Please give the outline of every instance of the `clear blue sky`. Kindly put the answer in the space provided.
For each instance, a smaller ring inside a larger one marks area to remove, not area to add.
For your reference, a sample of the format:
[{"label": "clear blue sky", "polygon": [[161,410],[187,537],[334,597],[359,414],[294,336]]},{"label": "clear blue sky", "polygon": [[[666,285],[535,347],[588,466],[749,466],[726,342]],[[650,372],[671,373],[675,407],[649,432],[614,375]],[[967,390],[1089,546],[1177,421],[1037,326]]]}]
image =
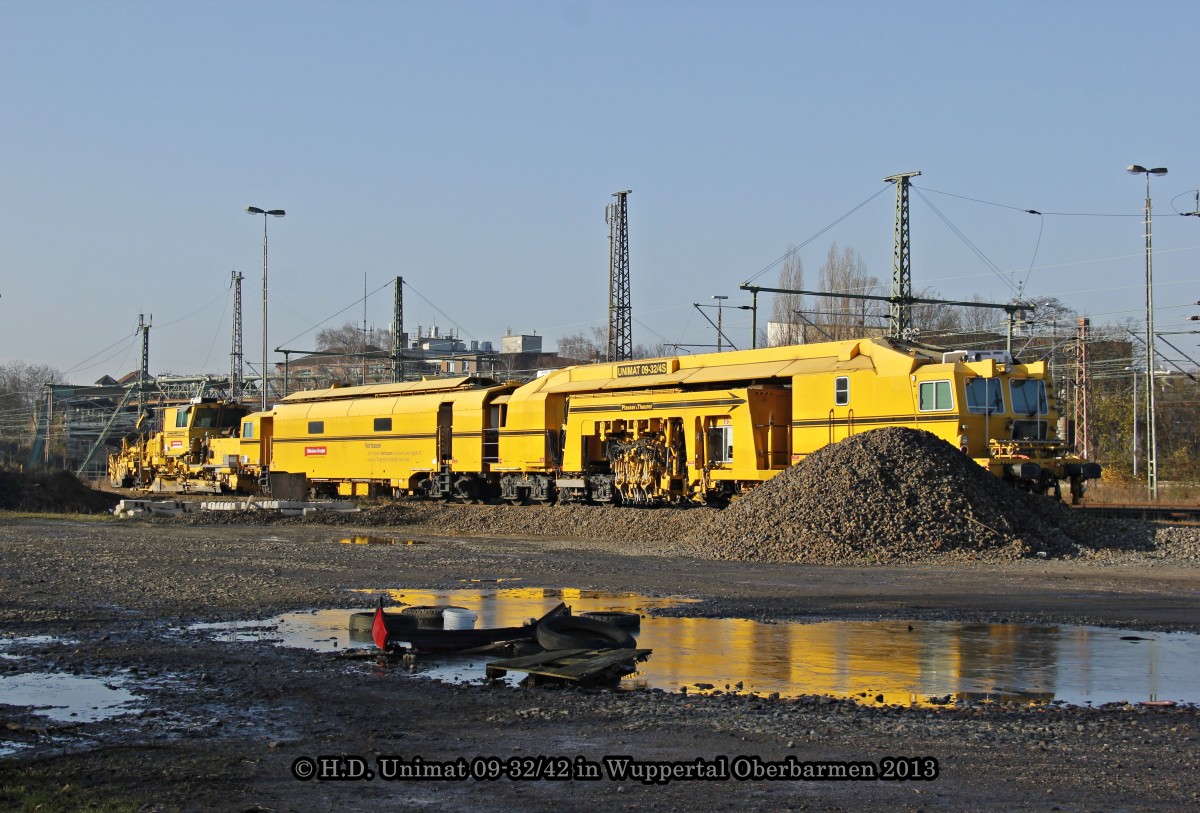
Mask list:
[{"label": "clear blue sky", "polygon": [[[1054,295],[1101,324],[1144,318],[1143,179],[1125,173],[1128,163],[1169,167],[1169,176],[1153,179],[1157,328],[1184,330],[1200,296],[1200,218],[1182,217],[1200,183],[1200,115],[1196,100],[1200,4],[1193,2],[389,2],[0,2],[0,359],[53,364],[80,382],[136,368],[138,313],[153,314],[152,373],[228,370],[230,270],[245,273],[245,348],[250,361],[261,355],[261,220],[243,213],[247,204],[289,211],[270,223],[271,347],[313,348],[312,325],[363,319],[359,297],[401,274],[413,288],[406,298],[406,326],[458,323],[464,338],[497,341],[508,330],[556,338],[606,323],[608,244],[603,213],[613,191],[629,189],[634,342],[713,342],[713,332],[691,306],[718,294],[749,303],[737,286],[880,189],[889,174],[920,169],[916,186],[999,270],[988,268],[916,194],[911,207],[914,285],[954,298],[1010,299],[1014,280],[1031,296]],[[811,285],[831,240],[854,247],[879,279],[891,279],[893,192],[887,191],[801,251]],[[1039,217],[938,194],[934,190],[1041,212],[1120,214],[1128,217],[1045,216],[1039,245]],[[390,325],[392,293],[386,288],[368,299],[368,321]],[[748,344],[748,313],[727,313],[728,333]],[[1197,336],[1172,337],[1195,357]],[[774,269],[756,281],[775,285]]]}]

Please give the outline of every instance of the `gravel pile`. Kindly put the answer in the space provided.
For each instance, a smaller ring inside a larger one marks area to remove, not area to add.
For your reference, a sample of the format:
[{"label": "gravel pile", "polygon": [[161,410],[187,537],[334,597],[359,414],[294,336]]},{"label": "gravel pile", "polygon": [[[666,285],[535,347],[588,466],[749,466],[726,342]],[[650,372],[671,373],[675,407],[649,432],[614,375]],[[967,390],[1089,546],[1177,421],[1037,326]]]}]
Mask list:
[{"label": "gravel pile", "polygon": [[822,449],[729,506],[706,527],[690,534],[683,543],[697,554],[717,558],[821,563],[922,561],[934,557],[978,559],[1016,559],[1041,554],[1047,556],[1081,555],[1096,547],[1144,550],[1154,548],[1153,527],[1143,523],[1112,523],[1080,517],[1059,501],[1025,493],[999,480],[949,444],[925,431],[896,427],[865,432]]},{"label": "gravel pile", "polygon": [[0,510],[66,513],[102,513],[111,510],[119,500],[117,496],[89,488],[67,471],[48,471],[20,472],[0,470]]},{"label": "gravel pile", "polygon": [[1159,525],[1155,532],[1155,543],[1152,550],[1148,555],[1154,558],[1167,559],[1181,561],[1200,561],[1200,528],[1192,526]]}]

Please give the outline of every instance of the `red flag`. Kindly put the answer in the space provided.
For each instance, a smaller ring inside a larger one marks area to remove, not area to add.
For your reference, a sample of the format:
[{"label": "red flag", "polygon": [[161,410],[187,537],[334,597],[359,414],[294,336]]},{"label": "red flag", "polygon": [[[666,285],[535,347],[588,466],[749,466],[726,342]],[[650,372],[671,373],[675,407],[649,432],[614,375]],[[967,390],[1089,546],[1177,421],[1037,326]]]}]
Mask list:
[{"label": "red flag", "polygon": [[378,603],[372,627],[372,633],[373,639],[379,649],[386,649],[388,642],[388,632],[384,615],[383,606],[381,597]]}]

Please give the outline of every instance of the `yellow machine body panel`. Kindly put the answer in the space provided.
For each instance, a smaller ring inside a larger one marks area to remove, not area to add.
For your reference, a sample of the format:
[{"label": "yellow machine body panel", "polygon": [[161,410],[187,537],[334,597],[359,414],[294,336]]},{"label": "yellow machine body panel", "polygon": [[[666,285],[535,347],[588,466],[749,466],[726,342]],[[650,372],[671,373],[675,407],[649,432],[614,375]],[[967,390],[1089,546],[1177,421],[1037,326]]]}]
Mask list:
[{"label": "yellow machine body panel", "polygon": [[466,378],[437,381],[333,389],[314,393],[303,393],[283,399],[270,413],[272,424],[270,468],[275,471],[304,474],[314,482],[366,482],[408,491],[435,472],[484,472],[486,432],[491,429],[489,399],[512,387],[478,385]]},{"label": "yellow machine body panel", "polygon": [[566,398],[563,394],[547,390],[545,384],[553,378],[554,373],[533,380],[517,388],[509,397],[502,410],[502,422],[498,428],[498,455],[492,470],[499,472],[553,472],[561,461],[560,432],[566,420]]}]

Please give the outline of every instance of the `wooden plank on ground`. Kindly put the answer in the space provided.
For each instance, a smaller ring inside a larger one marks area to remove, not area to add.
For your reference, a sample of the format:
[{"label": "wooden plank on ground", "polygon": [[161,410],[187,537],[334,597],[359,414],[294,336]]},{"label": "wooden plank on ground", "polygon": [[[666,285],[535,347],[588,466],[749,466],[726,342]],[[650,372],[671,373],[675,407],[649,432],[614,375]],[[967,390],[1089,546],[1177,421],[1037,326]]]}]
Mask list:
[{"label": "wooden plank on ground", "polygon": [[494,661],[486,665],[486,673],[489,678],[503,677],[509,670],[516,671],[526,671],[556,661],[560,658],[578,655],[591,651],[586,649],[574,649],[570,650],[552,650],[504,660]]},{"label": "wooden plank on ground", "polygon": [[501,677],[508,671],[523,671],[536,676],[553,678],[573,682],[583,682],[618,668],[623,664],[645,660],[652,653],[651,649],[625,649],[593,650],[574,649],[570,650],[552,650],[529,656],[493,662],[486,666],[487,677]]},{"label": "wooden plank on ground", "polygon": [[535,673],[567,680],[580,681],[632,662],[637,662],[639,656],[643,657],[651,650],[617,649],[602,652],[586,658],[578,658],[564,659],[560,665]]}]

